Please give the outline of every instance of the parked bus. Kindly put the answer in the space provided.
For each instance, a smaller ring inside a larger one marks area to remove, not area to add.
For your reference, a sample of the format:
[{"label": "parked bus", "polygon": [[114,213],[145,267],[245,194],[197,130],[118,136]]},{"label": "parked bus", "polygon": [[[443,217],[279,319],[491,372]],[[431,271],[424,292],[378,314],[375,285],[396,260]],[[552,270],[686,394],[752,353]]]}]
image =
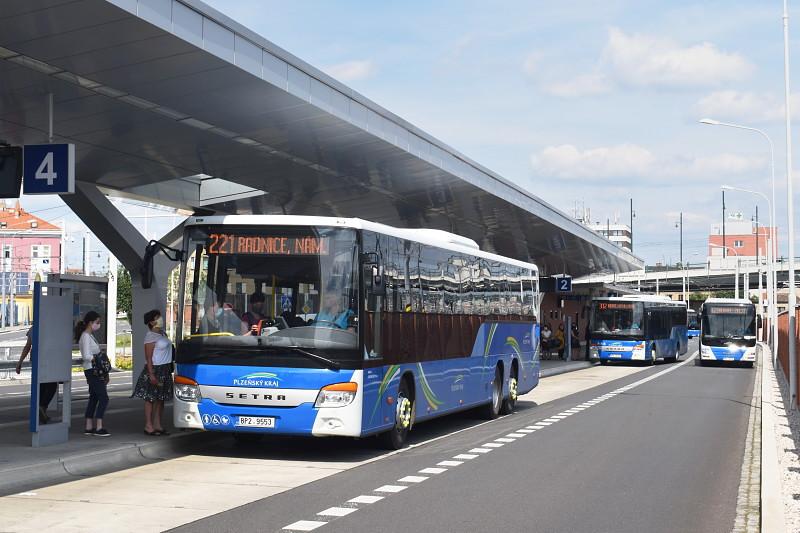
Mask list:
[{"label": "parked bus", "polygon": [[743,362],[752,367],[756,356],[756,313],[755,306],[750,300],[744,299],[720,298],[708,298],[701,307],[700,314],[701,327],[700,340],[700,362],[713,361]]},{"label": "parked bus", "polygon": [[687,324],[687,309],[685,303],[674,301],[666,297],[643,295],[626,295],[621,297],[598,298],[592,301],[590,319],[590,359],[606,365],[609,361],[632,360],[646,361],[653,365],[657,359],[663,359],[667,362],[674,362],[688,350]]},{"label": "parked bus", "polygon": [[298,216],[191,217],[186,224],[183,247],[185,261],[181,270],[181,307],[177,331],[175,427],[231,432],[243,439],[260,434],[366,437],[380,434],[390,447],[402,448],[414,423],[464,409],[480,407],[490,419],[513,410],[518,397],[537,386],[539,373],[538,272],[535,265],[483,252],[474,241],[442,231],[400,229],[356,219]]},{"label": "parked bus", "polygon": [[688,322],[687,329],[688,329],[687,334],[688,338],[694,338],[699,336],[700,332],[700,326],[699,319],[698,315],[696,311],[692,309],[687,309],[687,318]]}]

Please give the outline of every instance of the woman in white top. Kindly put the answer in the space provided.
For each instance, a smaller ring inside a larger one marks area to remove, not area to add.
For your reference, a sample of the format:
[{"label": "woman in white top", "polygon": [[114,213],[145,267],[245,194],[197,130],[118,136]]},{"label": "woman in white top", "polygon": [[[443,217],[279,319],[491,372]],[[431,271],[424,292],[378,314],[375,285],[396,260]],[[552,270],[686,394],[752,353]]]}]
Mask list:
[{"label": "woman in white top", "polygon": [[100,314],[90,310],[76,326],[75,331],[75,340],[79,345],[81,355],[83,362],[84,373],[89,387],[89,399],[85,413],[85,435],[107,437],[111,435],[103,426],[103,416],[109,401],[107,386],[109,379],[109,375],[99,376],[93,371],[92,364],[93,360],[101,351],[100,346],[94,336],[94,332],[98,331],[101,326]]},{"label": "woman in white top", "polygon": [[165,401],[173,395],[172,364],[172,343],[162,330],[162,313],[158,310],[152,310],[144,314],[144,322],[149,329],[145,336],[144,343],[146,364],[139,377],[132,397],[138,397],[145,400],[145,422],[144,433],[151,436],[169,435],[163,428],[161,420]]}]

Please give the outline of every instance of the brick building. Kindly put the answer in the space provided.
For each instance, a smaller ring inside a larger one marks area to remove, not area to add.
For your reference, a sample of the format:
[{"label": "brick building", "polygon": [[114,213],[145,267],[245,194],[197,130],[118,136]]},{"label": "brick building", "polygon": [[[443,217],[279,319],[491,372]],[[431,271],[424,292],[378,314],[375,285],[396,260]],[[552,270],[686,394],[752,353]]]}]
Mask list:
[{"label": "brick building", "polygon": [[45,281],[49,273],[60,272],[61,264],[63,233],[62,228],[46,221],[24,210],[18,203],[12,207],[5,204],[0,204],[0,285],[0,326],[28,323],[32,317],[32,297],[33,283],[38,280]]},{"label": "brick building", "polygon": [[[739,214],[727,220],[725,224],[725,235],[723,239],[723,229],[721,223],[713,224],[708,239],[708,261],[711,268],[733,267],[738,258],[743,264],[755,264],[757,255],[765,263],[769,245],[767,241],[771,241],[773,252],[777,254],[777,229],[766,226],[756,226],[755,221],[745,220]],[[723,240],[725,248],[725,254],[723,254]],[[723,259],[723,255],[727,255],[727,259]]]}]

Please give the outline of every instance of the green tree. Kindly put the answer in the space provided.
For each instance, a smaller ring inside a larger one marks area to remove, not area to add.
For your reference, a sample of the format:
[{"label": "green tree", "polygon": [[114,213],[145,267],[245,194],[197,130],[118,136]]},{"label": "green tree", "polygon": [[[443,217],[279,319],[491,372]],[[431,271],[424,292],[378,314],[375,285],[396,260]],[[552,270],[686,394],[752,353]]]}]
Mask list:
[{"label": "green tree", "polygon": [[131,277],[129,271],[122,266],[119,266],[117,272],[117,306],[118,310],[124,312],[127,318],[129,323],[132,323],[132,292]]}]

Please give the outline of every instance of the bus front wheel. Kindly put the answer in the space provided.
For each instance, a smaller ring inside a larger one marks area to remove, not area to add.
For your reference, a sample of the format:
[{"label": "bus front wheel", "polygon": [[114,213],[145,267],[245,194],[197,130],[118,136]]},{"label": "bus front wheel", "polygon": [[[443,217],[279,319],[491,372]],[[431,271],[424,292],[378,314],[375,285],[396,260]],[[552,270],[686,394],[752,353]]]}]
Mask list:
[{"label": "bus front wheel", "polygon": [[401,379],[396,402],[395,417],[395,423],[393,428],[381,435],[381,439],[385,447],[396,450],[405,447],[411,426],[413,409],[413,402],[407,380]]},{"label": "bus front wheel", "polygon": [[655,365],[657,356],[656,348],[652,346],[651,351],[651,357],[649,361],[648,360],[648,365],[652,366]]},{"label": "bus front wheel", "polygon": [[483,407],[482,411],[484,418],[491,419],[496,419],[500,414],[502,399],[502,372],[499,365],[495,370],[495,375],[492,384],[492,395],[491,402]]}]

